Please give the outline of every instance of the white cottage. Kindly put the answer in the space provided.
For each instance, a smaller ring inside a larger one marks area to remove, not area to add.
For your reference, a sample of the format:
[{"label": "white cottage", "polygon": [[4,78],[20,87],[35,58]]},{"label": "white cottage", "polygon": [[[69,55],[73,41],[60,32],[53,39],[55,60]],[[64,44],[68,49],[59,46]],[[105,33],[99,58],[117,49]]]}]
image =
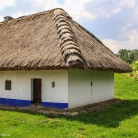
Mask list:
[{"label": "white cottage", "polygon": [[37,103],[47,107],[62,108],[71,108],[108,100],[114,98],[114,72],[130,72],[131,70],[130,66],[119,58],[113,53],[96,37],[76,22],[62,9],[55,9],[48,11],[21,17],[14,19],[10,17],[6,17],[4,22],[0,22],[0,104],[3,104],[15,106],[26,106]]}]

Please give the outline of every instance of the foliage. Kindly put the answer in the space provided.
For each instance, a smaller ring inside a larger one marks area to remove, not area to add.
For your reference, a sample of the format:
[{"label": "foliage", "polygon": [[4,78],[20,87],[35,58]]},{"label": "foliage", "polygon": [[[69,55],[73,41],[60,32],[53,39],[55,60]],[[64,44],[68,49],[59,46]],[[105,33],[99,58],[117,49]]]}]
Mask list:
[{"label": "foliage", "polygon": [[131,65],[132,69],[133,67],[133,72],[130,73],[130,77],[133,77],[134,79],[138,79],[138,61],[134,61]]},{"label": "foliage", "polygon": [[131,66],[132,66],[132,67],[134,71],[138,71],[138,61],[134,61]]},{"label": "foliage", "polygon": [[20,112],[4,110],[0,110],[0,135],[5,133],[10,134],[12,138],[20,137],[21,138],[53,138],[57,137],[62,138],[138,138],[138,112],[137,108],[138,102],[138,91],[137,93],[138,88],[137,81],[126,76],[121,74],[115,74],[115,96],[118,98],[124,100],[120,103],[108,106],[98,111],[95,111],[73,117],[63,116],[54,116],[48,115],[32,114],[28,112]]},{"label": "foliage", "polygon": [[117,56],[118,56],[125,61],[130,64],[134,61],[138,60],[138,49],[132,50],[122,49],[118,51]]}]

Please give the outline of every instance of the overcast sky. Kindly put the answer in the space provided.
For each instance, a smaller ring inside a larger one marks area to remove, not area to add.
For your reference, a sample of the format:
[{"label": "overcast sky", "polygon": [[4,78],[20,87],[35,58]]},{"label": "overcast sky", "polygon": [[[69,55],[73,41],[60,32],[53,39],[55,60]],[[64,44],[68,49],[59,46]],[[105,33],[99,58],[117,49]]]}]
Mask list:
[{"label": "overcast sky", "polygon": [[11,16],[15,18],[21,16],[48,10],[59,7],[62,8],[69,13],[70,17],[71,15],[73,19],[79,23],[95,35],[107,46],[115,53],[117,53],[119,49],[138,49],[138,0],[0,0],[0,21],[2,21],[4,16]]}]

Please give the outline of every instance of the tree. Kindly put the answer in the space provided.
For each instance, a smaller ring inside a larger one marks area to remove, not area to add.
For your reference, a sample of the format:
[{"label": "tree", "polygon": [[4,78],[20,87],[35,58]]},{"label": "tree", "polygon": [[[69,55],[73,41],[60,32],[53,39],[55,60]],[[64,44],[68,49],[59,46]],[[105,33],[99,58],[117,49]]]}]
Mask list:
[{"label": "tree", "polygon": [[133,49],[134,61],[138,60],[138,49],[135,49],[134,51]]},{"label": "tree", "polygon": [[118,51],[117,56],[118,56],[125,61],[130,64],[134,61],[138,60],[138,49],[132,50],[122,49]]}]

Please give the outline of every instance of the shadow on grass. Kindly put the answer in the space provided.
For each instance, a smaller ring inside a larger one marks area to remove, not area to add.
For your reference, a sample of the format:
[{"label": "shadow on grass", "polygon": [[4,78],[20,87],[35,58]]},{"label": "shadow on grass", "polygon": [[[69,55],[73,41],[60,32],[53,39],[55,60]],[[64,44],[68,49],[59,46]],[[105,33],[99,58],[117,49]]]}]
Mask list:
[{"label": "shadow on grass", "polygon": [[75,117],[70,118],[66,118],[70,120],[74,120],[82,122],[86,124],[94,124],[99,126],[108,127],[114,127],[114,128],[119,126],[120,122],[130,118],[136,115],[138,115],[138,100],[125,100],[120,103],[113,105],[108,106],[98,111],[92,112],[86,114],[82,114]]},{"label": "shadow on grass", "polygon": [[[63,118],[69,121],[78,121],[85,124],[91,124],[105,127],[110,128],[114,128],[118,127],[121,122],[127,119],[129,119],[134,116],[138,114],[138,100],[124,100],[120,103],[114,104],[115,105],[110,105],[101,109],[97,111],[87,112],[89,113],[84,114],[80,114],[76,116],[70,116],[56,115],[58,116],[52,115],[46,115],[40,114],[43,116],[50,118],[58,118],[62,119]],[[26,111],[14,111],[17,112],[21,112],[29,114],[37,115],[40,113],[34,113]],[[6,110],[7,109],[0,109],[2,110]],[[8,112],[9,110],[9,109],[7,110]]]}]

